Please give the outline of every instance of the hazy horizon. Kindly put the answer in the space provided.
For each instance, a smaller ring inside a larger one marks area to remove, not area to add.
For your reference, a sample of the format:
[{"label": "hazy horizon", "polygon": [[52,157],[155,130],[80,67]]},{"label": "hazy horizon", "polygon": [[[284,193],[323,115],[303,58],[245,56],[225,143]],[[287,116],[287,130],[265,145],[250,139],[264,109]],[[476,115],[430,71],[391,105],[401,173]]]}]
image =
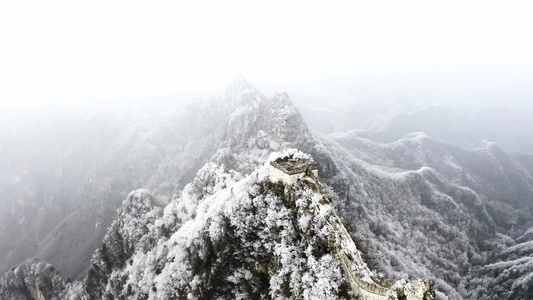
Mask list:
[{"label": "hazy horizon", "polygon": [[380,98],[427,102],[468,102],[527,101],[533,94],[533,44],[527,37],[533,24],[524,6],[518,3],[495,4],[483,2],[448,2],[444,4],[431,4],[421,1],[396,2],[382,1],[370,3],[336,1],[325,5],[303,2],[256,4],[240,1],[181,4],[167,2],[150,5],[127,2],[76,4],[65,1],[54,1],[44,4],[37,2],[22,2],[2,4],[0,33],[4,41],[0,54],[0,79],[3,86],[0,90],[0,104],[5,108],[14,106],[53,102],[170,99],[206,98],[217,94],[238,74],[242,74],[266,95],[278,91],[316,96],[327,101],[337,97],[360,100]]}]

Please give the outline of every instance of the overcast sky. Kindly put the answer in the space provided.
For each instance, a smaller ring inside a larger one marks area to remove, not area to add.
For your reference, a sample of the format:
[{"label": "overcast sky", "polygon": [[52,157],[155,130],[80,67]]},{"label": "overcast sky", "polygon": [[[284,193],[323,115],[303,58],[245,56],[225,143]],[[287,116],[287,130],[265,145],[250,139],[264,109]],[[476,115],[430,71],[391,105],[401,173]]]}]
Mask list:
[{"label": "overcast sky", "polygon": [[[308,89],[324,86],[357,86],[364,91],[366,82],[375,89],[388,88],[388,83],[400,85],[395,78],[425,78],[427,74],[442,74],[429,81],[437,85],[444,85],[458,74],[464,74],[448,86],[468,88],[471,83],[483,89],[487,86],[507,84],[509,90],[518,84],[520,89],[532,85],[533,49],[531,8],[525,2],[495,1],[262,1],[3,1],[0,5],[0,100],[2,104],[36,101],[145,97],[210,91],[229,82],[237,74],[242,74],[261,89]],[[389,78],[376,86],[372,78]]]}]

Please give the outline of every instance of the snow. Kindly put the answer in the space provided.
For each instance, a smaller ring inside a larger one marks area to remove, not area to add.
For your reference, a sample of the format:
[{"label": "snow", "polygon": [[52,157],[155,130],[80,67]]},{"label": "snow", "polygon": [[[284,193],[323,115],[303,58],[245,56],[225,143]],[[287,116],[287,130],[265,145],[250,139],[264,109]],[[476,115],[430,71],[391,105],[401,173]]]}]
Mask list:
[{"label": "snow", "polygon": [[269,162],[279,160],[277,159],[291,158],[297,160],[304,160],[309,162],[310,163],[315,163],[313,158],[309,155],[297,149],[291,148],[287,148],[282,151],[278,152],[275,152],[271,153],[268,159]]}]

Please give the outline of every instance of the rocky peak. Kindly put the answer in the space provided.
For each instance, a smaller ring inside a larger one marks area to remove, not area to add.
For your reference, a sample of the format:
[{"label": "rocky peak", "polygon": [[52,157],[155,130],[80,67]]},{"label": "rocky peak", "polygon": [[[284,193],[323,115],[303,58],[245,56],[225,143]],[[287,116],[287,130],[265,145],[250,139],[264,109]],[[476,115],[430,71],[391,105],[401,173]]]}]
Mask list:
[{"label": "rocky peak", "polygon": [[256,88],[242,75],[237,75],[232,83],[229,84],[226,88],[225,93],[224,91],[224,96],[228,98],[235,98],[239,97],[239,95],[245,91],[254,91],[258,92]]},{"label": "rocky peak", "polygon": [[101,298],[103,292],[100,287],[106,284],[113,271],[123,268],[127,265],[128,259],[137,251],[142,251],[150,247],[157,241],[152,237],[148,236],[147,234],[154,223],[162,214],[161,206],[147,190],[137,190],[130,193],[127,198],[123,203],[122,208],[116,221],[111,226],[103,241],[101,248],[97,250],[93,256],[87,276],[84,282],[84,299],[97,299]]},{"label": "rocky peak", "polygon": [[51,265],[45,262],[41,262],[35,259],[30,259],[16,267],[9,270],[0,278],[0,299],[20,300],[33,299],[61,299],[60,295],[62,294],[67,284],[62,278],[58,271]]}]

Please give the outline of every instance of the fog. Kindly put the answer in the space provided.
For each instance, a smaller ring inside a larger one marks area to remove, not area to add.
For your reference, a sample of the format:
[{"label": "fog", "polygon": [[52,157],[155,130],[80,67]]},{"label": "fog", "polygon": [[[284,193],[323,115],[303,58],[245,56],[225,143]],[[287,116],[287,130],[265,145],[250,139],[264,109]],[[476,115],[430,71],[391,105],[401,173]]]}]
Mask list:
[{"label": "fog", "polygon": [[[21,1],[0,4],[0,250],[0,273],[32,256],[51,262],[66,275],[82,280],[90,260],[129,191],[147,187],[160,204],[174,201],[206,162],[214,162],[249,175],[275,149],[289,145],[318,153],[324,162],[325,184],[347,199],[338,209],[352,220],[354,206],[373,206],[388,197],[390,201],[372,219],[388,218],[391,224],[400,224],[393,201],[414,201],[422,196],[448,203],[462,216],[460,226],[455,223],[455,215],[441,222],[442,229],[452,228],[455,238],[480,229],[502,250],[530,228],[532,205],[533,139],[533,42],[530,37],[533,21],[526,3],[395,1],[334,1],[319,3],[304,1],[269,1],[264,3],[232,1],[163,2],[146,4],[128,1],[93,1],[89,3]],[[407,246],[394,250],[405,238],[397,233],[393,246],[371,242],[394,258],[409,254],[412,263],[434,278],[461,275],[462,284],[478,284],[463,275],[468,271],[455,255],[446,258],[461,271],[431,270],[432,259],[447,254],[446,246],[430,240],[441,247],[437,255]],[[482,267],[494,253],[482,252],[478,236],[461,239],[461,247],[484,257],[465,267]],[[457,295],[469,295],[461,285],[452,280],[439,283]],[[362,217],[355,221],[367,238],[378,232]],[[416,203],[411,210],[422,216],[430,209],[436,218],[442,214],[436,209]],[[424,230],[432,226],[415,223],[409,225],[431,240]],[[417,256],[430,257],[422,268]],[[483,215],[473,214],[482,206]]]},{"label": "fog", "polygon": [[263,4],[253,4],[245,1],[207,2],[191,4],[164,2],[154,5],[126,2],[75,4],[65,1],[55,1],[45,4],[35,2],[2,4],[0,28],[3,44],[0,54],[0,109],[2,114],[12,115],[13,110],[23,108],[32,109],[77,103],[92,103],[96,106],[111,102],[140,105],[151,112],[158,113],[195,98],[207,98],[221,93],[237,74],[242,74],[265,94],[269,95],[276,91],[287,91],[301,110],[326,108],[335,113],[354,103],[385,101],[405,101],[417,107],[439,102],[467,115],[487,106],[505,106],[522,114],[531,115],[530,99],[533,94],[533,44],[528,37],[532,23],[525,6],[518,3],[501,4],[482,2],[431,4],[421,1],[394,2],[380,1],[369,3],[335,1],[326,5],[318,3],[275,1]]},{"label": "fog", "polygon": [[442,98],[438,101],[484,101],[488,98],[505,97],[509,102],[508,91],[521,100],[530,94],[533,44],[528,37],[532,22],[525,6],[518,3],[501,4],[482,2],[431,4],[421,1],[394,2],[390,1],[363,2],[335,1],[326,5],[318,3],[273,1],[262,5],[245,1],[205,2],[190,4],[166,2],[151,5],[127,2],[74,4],[64,0],[49,3],[27,2],[1,4],[1,30],[2,40],[0,77],[3,82],[0,97],[2,104],[113,99],[154,98],[181,95],[210,96],[228,84],[236,74],[242,74],[267,94],[270,90],[348,92],[354,98],[390,97],[421,98]]}]

